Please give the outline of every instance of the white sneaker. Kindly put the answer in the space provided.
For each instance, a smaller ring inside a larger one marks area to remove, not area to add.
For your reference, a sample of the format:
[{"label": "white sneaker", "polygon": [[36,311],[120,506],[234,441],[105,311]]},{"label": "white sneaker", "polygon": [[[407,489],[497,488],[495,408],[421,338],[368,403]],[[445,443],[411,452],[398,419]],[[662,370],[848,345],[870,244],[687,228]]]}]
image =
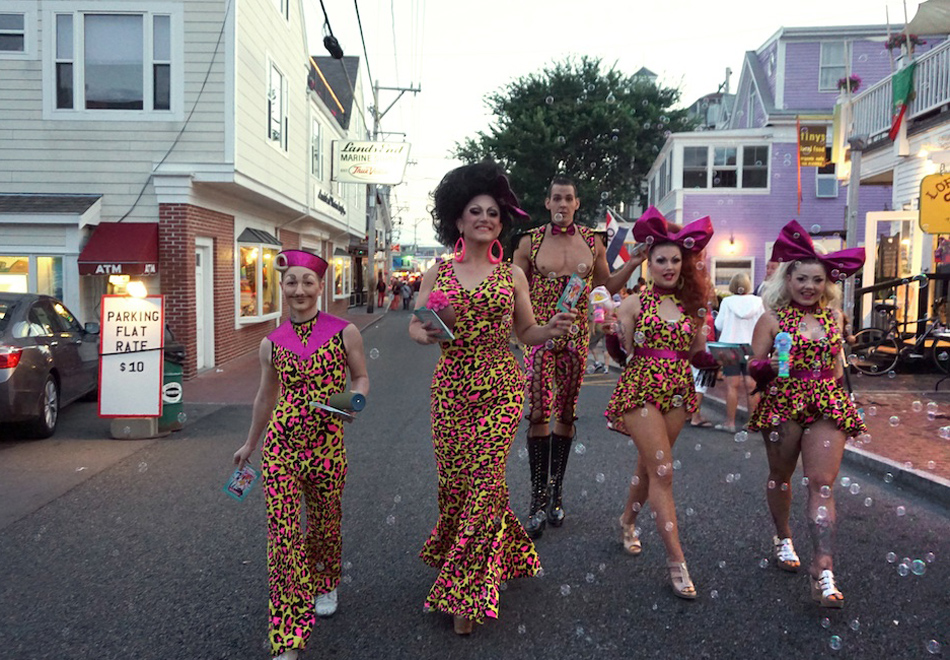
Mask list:
[{"label": "white sneaker", "polygon": [[284,652],[280,655],[274,658],[274,660],[297,660],[298,656],[298,651],[294,649],[291,649]]},{"label": "white sneaker", "polygon": [[324,617],[330,617],[336,612],[338,605],[338,591],[335,589],[327,593],[317,595],[315,599],[315,612],[317,616]]}]

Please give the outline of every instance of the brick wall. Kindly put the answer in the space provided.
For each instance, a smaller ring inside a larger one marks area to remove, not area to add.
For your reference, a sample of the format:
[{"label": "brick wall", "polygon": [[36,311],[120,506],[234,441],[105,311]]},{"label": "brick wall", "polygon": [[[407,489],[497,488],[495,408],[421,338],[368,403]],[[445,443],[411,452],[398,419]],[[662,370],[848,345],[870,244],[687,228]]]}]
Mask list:
[{"label": "brick wall", "polygon": [[161,204],[159,210],[159,264],[167,321],[178,342],[185,346],[184,379],[190,379],[197,375],[196,350],[195,236],[209,237],[213,239],[214,364],[218,365],[257,349],[262,338],[275,327],[273,321],[248,325],[235,329],[236,311],[234,297],[234,216],[187,204]]}]

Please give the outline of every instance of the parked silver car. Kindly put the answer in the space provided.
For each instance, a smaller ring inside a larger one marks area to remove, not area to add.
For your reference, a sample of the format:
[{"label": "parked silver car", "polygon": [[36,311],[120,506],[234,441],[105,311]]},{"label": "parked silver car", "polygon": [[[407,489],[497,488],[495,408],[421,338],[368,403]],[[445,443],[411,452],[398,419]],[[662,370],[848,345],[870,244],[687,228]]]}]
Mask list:
[{"label": "parked silver car", "polygon": [[22,423],[29,435],[40,438],[49,437],[54,433],[61,408],[79,398],[96,396],[98,384],[99,340],[99,323],[87,323],[84,328],[60,300],[44,295],[0,292],[0,423]]}]

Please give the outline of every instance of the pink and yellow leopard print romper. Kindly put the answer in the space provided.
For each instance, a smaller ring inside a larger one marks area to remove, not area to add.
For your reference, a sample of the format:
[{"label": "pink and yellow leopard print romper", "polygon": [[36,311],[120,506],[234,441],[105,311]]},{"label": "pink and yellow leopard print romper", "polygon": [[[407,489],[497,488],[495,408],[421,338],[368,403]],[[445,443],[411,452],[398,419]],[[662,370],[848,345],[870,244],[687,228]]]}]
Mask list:
[{"label": "pink and yellow leopard print romper", "polygon": [[472,291],[461,286],[454,274],[453,260],[441,262],[433,289],[446,293],[456,313],[455,340],[442,343],[442,353],[432,378],[431,419],[435,456],[437,464],[439,518],[420,554],[425,563],[441,570],[425,602],[426,610],[436,610],[482,622],[486,617],[497,618],[500,583],[516,577],[534,576],[541,567],[535,548],[511,509],[506,477],[507,460],[523,407],[524,375],[511,351],[509,340],[513,328],[514,288],[511,263],[502,262]]},{"label": "pink and yellow leopard print romper", "polygon": [[[842,350],[842,334],[833,312],[827,308],[818,308],[812,313],[790,305],[777,311],[780,331],[788,332],[792,337],[790,356],[790,376],[786,378],[774,378],[766,388],[759,404],[751,416],[748,426],[750,430],[768,430],[790,420],[805,427],[824,417],[830,419],[846,436],[854,437],[868,432],[848,394],[834,376],[836,363]],[[799,328],[808,312],[824,327],[825,335],[819,339],[812,339],[801,335]]]},{"label": "pink and yellow leopard print romper", "polygon": [[[688,414],[694,412],[697,405],[694,381],[689,362],[689,350],[702,325],[686,315],[681,304],[674,296],[660,293],[653,286],[640,294],[641,311],[633,331],[632,343],[633,353],[628,359],[605,412],[609,428],[627,434],[623,419],[625,412],[651,404],[664,414],[682,406]],[[672,323],[660,317],[659,306],[665,297],[673,298],[680,311],[680,318]]]},{"label": "pink and yellow leopard print romper", "polygon": [[[287,650],[304,648],[315,621],[314,596],[337,588],[341,574],[341,501],[347,468],[342,423],[328,412],[310,407],[310,401],[325,403],[329,396],[345,390],[347,358],[341,331],[347,322],[320,312],[313,320],[291,326],[306,351],[317,324],[334,324],[329,331],[338,330],[308,357],[274,342],[272,363],[280,378],[279,396],[268,426],[261,459],[268,528],[267,555],[269,590],[270,641],[274,657]],[[301,530],[301,495],[306,503],[307,532],[305,538]]]},{"label": "pink and yellow leopard print romper", "polygon": [[[527,416],[531,424],[547,424],[554,412],[557,421],[570,426],[577,418],[575,412],[580,389],[585,375],[590,334],[588,309],[594,269],[593,265],[584,273],[577,273],[585,282],[585,290],[578,301],[576,322],[569,333],[540,345],[527,347],[525,351],[525,365],[529,380]],[[536,258],[545,236],[546,225],[528,233],[531,243],[529,283],[530,297],[535,317],[539,324],[544,324],[558,311],[556,306],[571,276],[551,277],[538,270]],[[594,254],[596,236],[591,228],[575,224],[577,230]]]}]

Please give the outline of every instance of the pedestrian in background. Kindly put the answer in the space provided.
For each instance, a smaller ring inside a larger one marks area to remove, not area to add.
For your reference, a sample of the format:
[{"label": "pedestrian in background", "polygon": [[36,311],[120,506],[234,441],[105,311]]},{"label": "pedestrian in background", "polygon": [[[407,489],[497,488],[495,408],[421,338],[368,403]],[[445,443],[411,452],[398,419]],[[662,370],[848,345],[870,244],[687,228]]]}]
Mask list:
[{"label": "pedestrian in background", "polygon": [[[442,244],[455,247],[455,256],[432,267],[423,278],[417,308],[428,305],[451,318],[454,340],[442,342],[442,353],[432,378],[431,409],[433,443],[438,471],[439,519],[421,553],[422,560],[440,571],[424,607],[451,614],[457,634],[471,634],[473,625],[498,616],[499,584],[512,578],[533,576],[541,569],[537,553],[510,506],[505,467],[522,412],[526,376],[511,351],[509,338],[513,330],[523,344],[536,345],[566,334],[574,321],[574,314],[555,313],[545,326],[536,325],[523,270],[504,260],[500,238],[510,230],[514,215],[526,219],[501,167],[488,161],[451,170],[434,190],[432,212],[436,235]],[[421,344],[438,343],[438,330],[412,316],[409,337]]]},{"label": "pedestrian in background", "polygon": [[376,306],[379,308],[384,308],[385,296],[387,288],[384,277],[381,271],[376,281],[377,301]]},{"label": "pedestrian in background", "polygon": [[[281,274],[281,288],[290,317],[260,342],[261,380],[254,404],[251,424],[246,441],[234,454],[234,463],[243,468],[267,427],[260,459],[267,516],[267,565],[268,569],[270,638],[272,654],[281,660],[295,660],[306,645],[317,615],[328,616],[337,610],[337,589],[341,575],[341,502],[347,468],[342,421],[328,412],[311,407],[312,402],[325,404],[330,396],[345,391],[348,371],[351,391],[367,395],[369,386],[361,334],[353,324],[317,310],[328,262],[304,250],[284,250],[276,256],[275,267]],[[307,530],[305,538],[301,529],[301,499],[306,507]]]},{"label": "pedestrian in background", "polygon": [[[751,281],[746,273],[738,273],[730,279],[729,290],[732,295],[725,297],[720,304],[719,311],[715,321],[715,328],[719,333],[719,342],[751,345],[754,328],[759,318],[765,311],[760,297],[751,293]],[[721,424],[717,424],[715,428],[734,434],[737,428],[736,417],[738,405],[740,384],[744,384],[748,396],[747,407],[750,414],[758,402],[758,395],[748,395],[754,388],[754,382],[747,374],[747,364],[743,361],[738,364],[727,364],[722,366],[727,388],[725,421]]]},{"label": "pedestrian in background", "polygon": [[407,281],[402,281],[400,288],[400,294],[402,298],[403,305],[403,309],[406,310],[410,309],[411,302],[413,297],[413,290],[411,286]]},{"label": "pedestrian in background", "polygon": [[711,290],[707,270],[696,268],[697,256],[713,235],[712,224],[707,216],[682,227],[667,222],[653,206],[633,226],[635,240],[649,244],[647,268],[653,283],[644,292],[628,297],[621,305],[617,317],[623,332],[623,344],[627,354],[626,365],[605,413],[609,427],[629,435],[637,446],[637,464],[620,521],[624,549],[630,554],[639,555],[643,549],[635,521],[648,498],[656,518],[657,528],[665,546],[669,578],[675,595],[688,599],[696,599],[697,592],[688,572],[679,538],[673,493],[672,449],[687,418],[697,407],[690,361],[697,367],[707,367],[711,359],[705,348],[701,309],[708,309]]},{"label": "pedestrian in background", "polygon": [[864,263],[864,248],[853,248],[819,256],[806,230],[793,220],[783,228],[773,248],[772,259],[781,264],[764,288],[763,301],[768,313],[761,316],[754,330],[752,345],[756,359],[750,363],[750,373],[764,394],[747,427],[763,434],[769,465],[766,499],[774,522],[773,552],[775,564],[785,571],[797,571],[801,564],[792,542],[789,520],[792,494],[791,480],[800,456],[807,485],[807,515],[814,553],[809,568],[812,598],[824,607],[842,607],[845,601],[833,575],[833,557],[836,520],[834,489],[847,438],[868,433],[846,390],[841,386],[844,322],[840,306],[842,292],[838,282],[858,271]]}]

